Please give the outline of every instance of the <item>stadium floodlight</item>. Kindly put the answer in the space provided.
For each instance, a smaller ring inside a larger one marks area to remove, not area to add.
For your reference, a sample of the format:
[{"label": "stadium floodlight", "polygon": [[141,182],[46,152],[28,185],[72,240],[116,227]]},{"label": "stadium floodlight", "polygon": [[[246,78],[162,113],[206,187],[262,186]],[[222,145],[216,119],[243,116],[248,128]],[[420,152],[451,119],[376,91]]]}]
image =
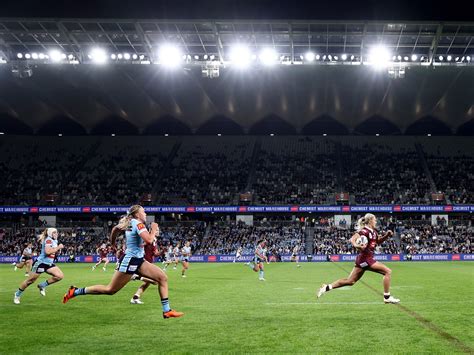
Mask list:
[{"label": "stadium floodlight", "polygon": [[111,58],[112,60],[116,60],[117,59],[117,55],[113,53],[112,55],[111,53]]},{"label": "stadium floodlight", "polygon": [[63,53],[62,53],[58,50],[54,49],[49,52],[49,56],[52,62],[60,62],[63,58]]},{"label": "stadium floodlight", "polygon": [[100,48],[93,48],[89,54],[89,55],[92,61],[97,64],[102,64],[106,63],[107,59],[106,51]]},{"label": "stadium floodlight", "polygon": [[338,61],[339,57],[338,59],[338,56],[334,56],[334,60],[337,61]]},{"label": "stadium floodlight", "polygon": [[402,59],[401,55],[398,55],[397,58],[398,61],[401,61]]},{"label": "stadium floodlight", "polygon": [[32,59],[36,59],[34,60],[38,59],[38,54],[36,53],[32,53],[31,55]]},{"label": "stadium floodlight", "polygon": [[123,54],[119,53],[117,56],[117,58],[121,60],[122,58],[123,60]]},{"label": "stadium floodlight", "polygon": [[332,55],[329,54],[328,57],[329,61],[332,61]]},{"label": "stadium floodlight", "polygon": [[61,133],[59,133],[58,136],[61,137],[64,135]]},{"label": "stadium floodlight", "polygon": [[215,55],[211,55],[210,58],[211,61],[215,59]]},{"label": "stadium floodlight", "polygon": [[0,132],[0,135],[4,135],[5,133],[4,132]]},{"label": "stadium floodlight", "polygon": [[199,60],[199,56],[198,55],[194,55],[194,58],[195,60]]},{"label": "stadium floodlight", "polygon": [[218,133],[217,136],[219,136],[219,137],[223,135],[220,133]]},{"label": "stadium floodlight", "polygon": [[323,136],[327,136],[327,133],[323,133]]},{"label": "stadium floodlight", "polygon": [[271,134],[269,135],[273,137],[275,134],[273,133],[269,133]]},{"label": "stadium floodlight", "polygon": [[377,138],[379,136],[381,135],[378,133],[376,133]]},{"label": "stadium floodlight", "polygon": [[426,135],[429,137],[433,136],[429,133]]},{"label": "stadium floodlight", "polygon": [[441,55],[438,57],[439,61],[443,61],[444,59],[445,58]]},{"label": "stadium floodlight", "polygon": [[244,45],[234,45],[231,50],[230,57],[232,64],[240,68],[244,68],[249,66],[251,59],[251,55],[250,51],[248,47]]},{"label": "stadium floodlight", "polygon": [[404,56],[404,61],[408,61],[409,59],[409,57],[408,56]]},{"label": "stadium floodlight", "polygon": [[462,63],[465,59],[464,55],[461,59],[461,61]]},{"label": "stadium floodlight", "polygon": [[170,135],[167,133],[165,133],[164,136],[167,137]]},{"label": "stadium floodlight", "polygon": [[31,54],[30,53],[26,53],[25,56],[26,59],[30,59],[31,58]]},{"label": "stadium floodlight", "polygon": [[471,57],[469,56],[467,56],[466,59],[469,63],[471,61]]},{"label": "stadium floodlight", "polygon": [[305,54],[305,57],[308,62],[312,62],[314,61],[316,57],[314,53],[310,51]]},{"label": "stadium floodlight", "polygon": [[447,61],[451,61],[452,60],[452,56],[450,55],[447,56]]},{"label": "stadium floodlight", "polygon": [[183,59],[182,58],[182,54],[181,50],[177,46],[170,44],[165,44],[160,47],[158,55],[160,64],[162,64],[166,67],[170,68],[174,68],[178,67],[181,63]]},{"label": "stadium floodlight", "polygon": [[133,61],[134,60],[137,60],[138,59],[138,55],[134,53],[132,56]]},{"label": "stadium floodlight", "polygon": [[278,59],[278,55],[274,49],[272,48],[266,48],[261,51],[261,52],[259,56],[259,59],[263,65],[270,66],[276,64],[276,63]]},{"label": "stadium floodlight", "polygon": [[69,54],[68,57],[69,60],[73,60],[74,59],[74,55],[73,54]]},{"label": "stadium floodlight", "polygon": [[208,60],[208,56],[206,53],[203,57],[204,60]]},{"label": "stadium floodlight", "polygon": [[386,47],[379,45],[381,46],[376,46],[371,49],[369,53],[369,64],[370,64],[376,69],[381,69],[386,67],[389,63],[390,55],[389,51]]},{"label": "stadium floodlight", "polygon": [[354,54],[353,56],[352,54],[350,58],[351,60],[352,62],[355,58]]},{"label": "stadium floodlight", "polygon": [[347,60],[347,54],[343,54],[342,53],[341,58],[343,61]]},{"label": "stadium floodlight", "polygon": [[320,56],[318,53],[315,57],[316,60],[320,60]]},{"label": "stadium floodlight", "polygon": [[140,61],[141,60],[144,60],[145,56],[143,54],[139,56]]},{"label": "stadium floodlight", "polygon": [[114,137],[117,135],[114,133],[112,133],[111,136]]},{"label": "stadium floodlight", "polygon": [[45,55],[43,53],[39,53],[38,57],[40,57],[38,58],[42,60],[45,59]]},{"label": "stadium floodlight", "polygon": [[129,53],[124,53],[124,55],[123,55],[125,60],[130,60],[131,56]]},{"label": "stadium floodlight", "polygon": [[23,58],[23,54],[21,53],[17,53],[17,57],[18,59],[22,59]]},{"label": "stadium floodlight", "polygon": [[418,58],[416,54],[412,54],[411,59],[412,61],[416,61]]}]

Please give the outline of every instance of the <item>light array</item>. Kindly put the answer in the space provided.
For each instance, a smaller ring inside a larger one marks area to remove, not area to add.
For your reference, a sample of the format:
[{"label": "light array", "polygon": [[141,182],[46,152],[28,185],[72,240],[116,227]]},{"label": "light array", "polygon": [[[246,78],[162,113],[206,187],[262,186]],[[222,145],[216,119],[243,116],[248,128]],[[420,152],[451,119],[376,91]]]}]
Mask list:
[{"label": "light array", "polygon": [[[108,52],[101,47],[91,48],[84,56],[76,53],[65,53],[57,49],[53,49],[46,53],[38,52],[16,53],[16,59],[46,63],[67,63],[71,64],[88,63],[94,64],[119,63],[159,64],[171,68],[177,68],[184,64],[200,64],[212,62],[236,67],[242,69],[248,68],[253,65],[272,66],[276,64],[305,64],[318,63],[332,64],[341,63],[370,65],[377,69],[384,68],[393,64],[405,62],[418,63],[429,63],[430,59],[425,55],[421,55],[414,53],[409,54],[391,53],[387,47],[381,46],[373,46],[362,58],[360,54],[340,53],[320,53],[309,50],[305,53],[296,55],[280,54],[272,47],[268,47],[255,51],[245,44],[237,44],[231,47],[222,58],[214,54],[184,54],[182,47],[171,44],[164,44],[151,54],[126,52]],[[431,60],[435,63],[471,63],[471,55],[458,55],[448,54],[446,55],[438,55]]]}]

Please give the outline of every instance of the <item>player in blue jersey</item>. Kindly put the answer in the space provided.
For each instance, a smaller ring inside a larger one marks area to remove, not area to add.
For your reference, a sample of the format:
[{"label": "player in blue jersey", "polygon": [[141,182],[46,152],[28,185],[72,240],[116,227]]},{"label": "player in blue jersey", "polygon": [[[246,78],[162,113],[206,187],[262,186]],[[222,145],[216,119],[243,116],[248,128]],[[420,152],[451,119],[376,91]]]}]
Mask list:
[{"label": "player in blue jersey", "polygon": [[266,254],[266,247],[267,243],[266,240],[259,241],[256,247],[253,262],[246,263],[253,271],[258,272],[259,272],[259,280],[261,281],[265,281],[264,274],[264,267],[263,263],[265,260],[268,264],[268,260]]},{"label": "player in blue jersey", "polygon": [[63,303],[67,302],[74,297],[88,294],[95,295],[100,294],[113,295],[125,286],[131,279],[134,273],[157,282],[162,304],[164,318],[175,318],[183,316],[184,313],[175,311],[170,308],[168,297],[168,280],[166,275],[160,268],[144,259],[144,243],[152,243],[158,231],[158,224],[152,223],[150,231],[148,231],[145,225],[146,219],[146,214],[143,207],[139,205],[134,205],[128,210],[126,215],[120,219],[118,225],[113,228],[111,234],[111,243],[114,248],[116,237],[125,231],[126,245],[126,252],[120,260],[112,279],[108,285],[98,285],[81,288],[71,286],[67,293],[63,296]]},{"label": "player in blue jersey", "polygon": [[25,289],[35,282],[39,278],[41,274],[45,272],[51,276],[51,277],[38,285],[39,292],[42,296],[46,296],[46,287],[63,279],[64,275],[60,268],[53,263],[57,252],[64,248],[63,244],[58,244],[57,238],[59,234],[55,228],[47,228],[39,237],[39,241],[41,244],[41,253],[33,265],[29,277],[21,283],[14,295],[14,304],[20,304],[20,298]]}]

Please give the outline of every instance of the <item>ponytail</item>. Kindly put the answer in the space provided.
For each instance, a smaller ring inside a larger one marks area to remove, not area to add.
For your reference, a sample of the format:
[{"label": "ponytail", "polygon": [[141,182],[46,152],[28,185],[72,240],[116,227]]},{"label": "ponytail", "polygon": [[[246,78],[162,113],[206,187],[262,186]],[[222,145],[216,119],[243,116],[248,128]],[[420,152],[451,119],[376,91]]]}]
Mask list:
[{"label": "ponytail", "polygon": [[137,205],[132,205],[127,211],[126,215],[122,216],[117,225],[118,228],[122,230],[126,230],[130,227],[131,221],[134,216],[134,214],[143,206]]},{"label": "ponytail", "polygon": [[370,213],[367,213],[367,214],[359,219],[358,220],[356,223],[356,230],[358,231],[362,229],[367,226],[372,218],[376,218],[374,217],[376,216]]},{"label": "ponytail", "polygon": [[43,242],[47,235],[48,229],[46,229],[39,235],[38,236],[38,242],[41,243]]}]

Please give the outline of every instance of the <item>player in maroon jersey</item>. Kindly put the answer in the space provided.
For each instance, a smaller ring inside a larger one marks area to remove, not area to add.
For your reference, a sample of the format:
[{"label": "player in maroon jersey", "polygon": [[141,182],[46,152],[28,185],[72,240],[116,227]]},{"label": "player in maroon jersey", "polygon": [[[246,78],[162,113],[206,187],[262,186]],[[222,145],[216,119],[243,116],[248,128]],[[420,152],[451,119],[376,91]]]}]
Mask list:
[{"label": "player in maroon jersey", "polygon": [[92,268],[92,270],[95,270],[97,266],[98,266],[103,262],[105,263],[103,267],[103,270],[105,273],[106,269],[106,268],[109,262],[108,253],[109,255],[110,250],[109,246],[104,243],[97,248],[97,252],[99,255],[99,260]]},{"label": "player in maroon jersey", "polygon": [[[391,269],[374,259],[374,253],[376,245],[380,244],[394,234],[391,230],[387,231],[383,237],[379,237],[376,227],[377,220],[373,214],[368,213],[357,221],[357,231],[350,240],[352,244],[359,252],[355,262],[355,266],[348,278],[340,279],[330,284],[323,284],[319,290],[317,296],[319,298],[325,293],[333,289],[345,286],[352,286],[361,278],[366,270],[378,273],[383,275],[384,299],[384,303],[398,303],[401,301],[390,295]],[[368,243],[358,246],[357,241],[361,236],[366,236]]]},{"label": "player in maroon jersey", "polygon": [[[130,301],[131,304],[142,304],[145,303],[141,301],[141,296],[151,284],[155,285],[159,284],[157,282],[151,279],[139,275],[139,274],[135,274],[132,276],[132,280],[139,280],[144,282],[138,289]],[[156,237],[152,244],[145,244],[144,249],[144,259],[149,262],[153,264],[155,256],[159,256],[159,252],[156,246]],[[157,234],[159,236],[159,228]]]}]

